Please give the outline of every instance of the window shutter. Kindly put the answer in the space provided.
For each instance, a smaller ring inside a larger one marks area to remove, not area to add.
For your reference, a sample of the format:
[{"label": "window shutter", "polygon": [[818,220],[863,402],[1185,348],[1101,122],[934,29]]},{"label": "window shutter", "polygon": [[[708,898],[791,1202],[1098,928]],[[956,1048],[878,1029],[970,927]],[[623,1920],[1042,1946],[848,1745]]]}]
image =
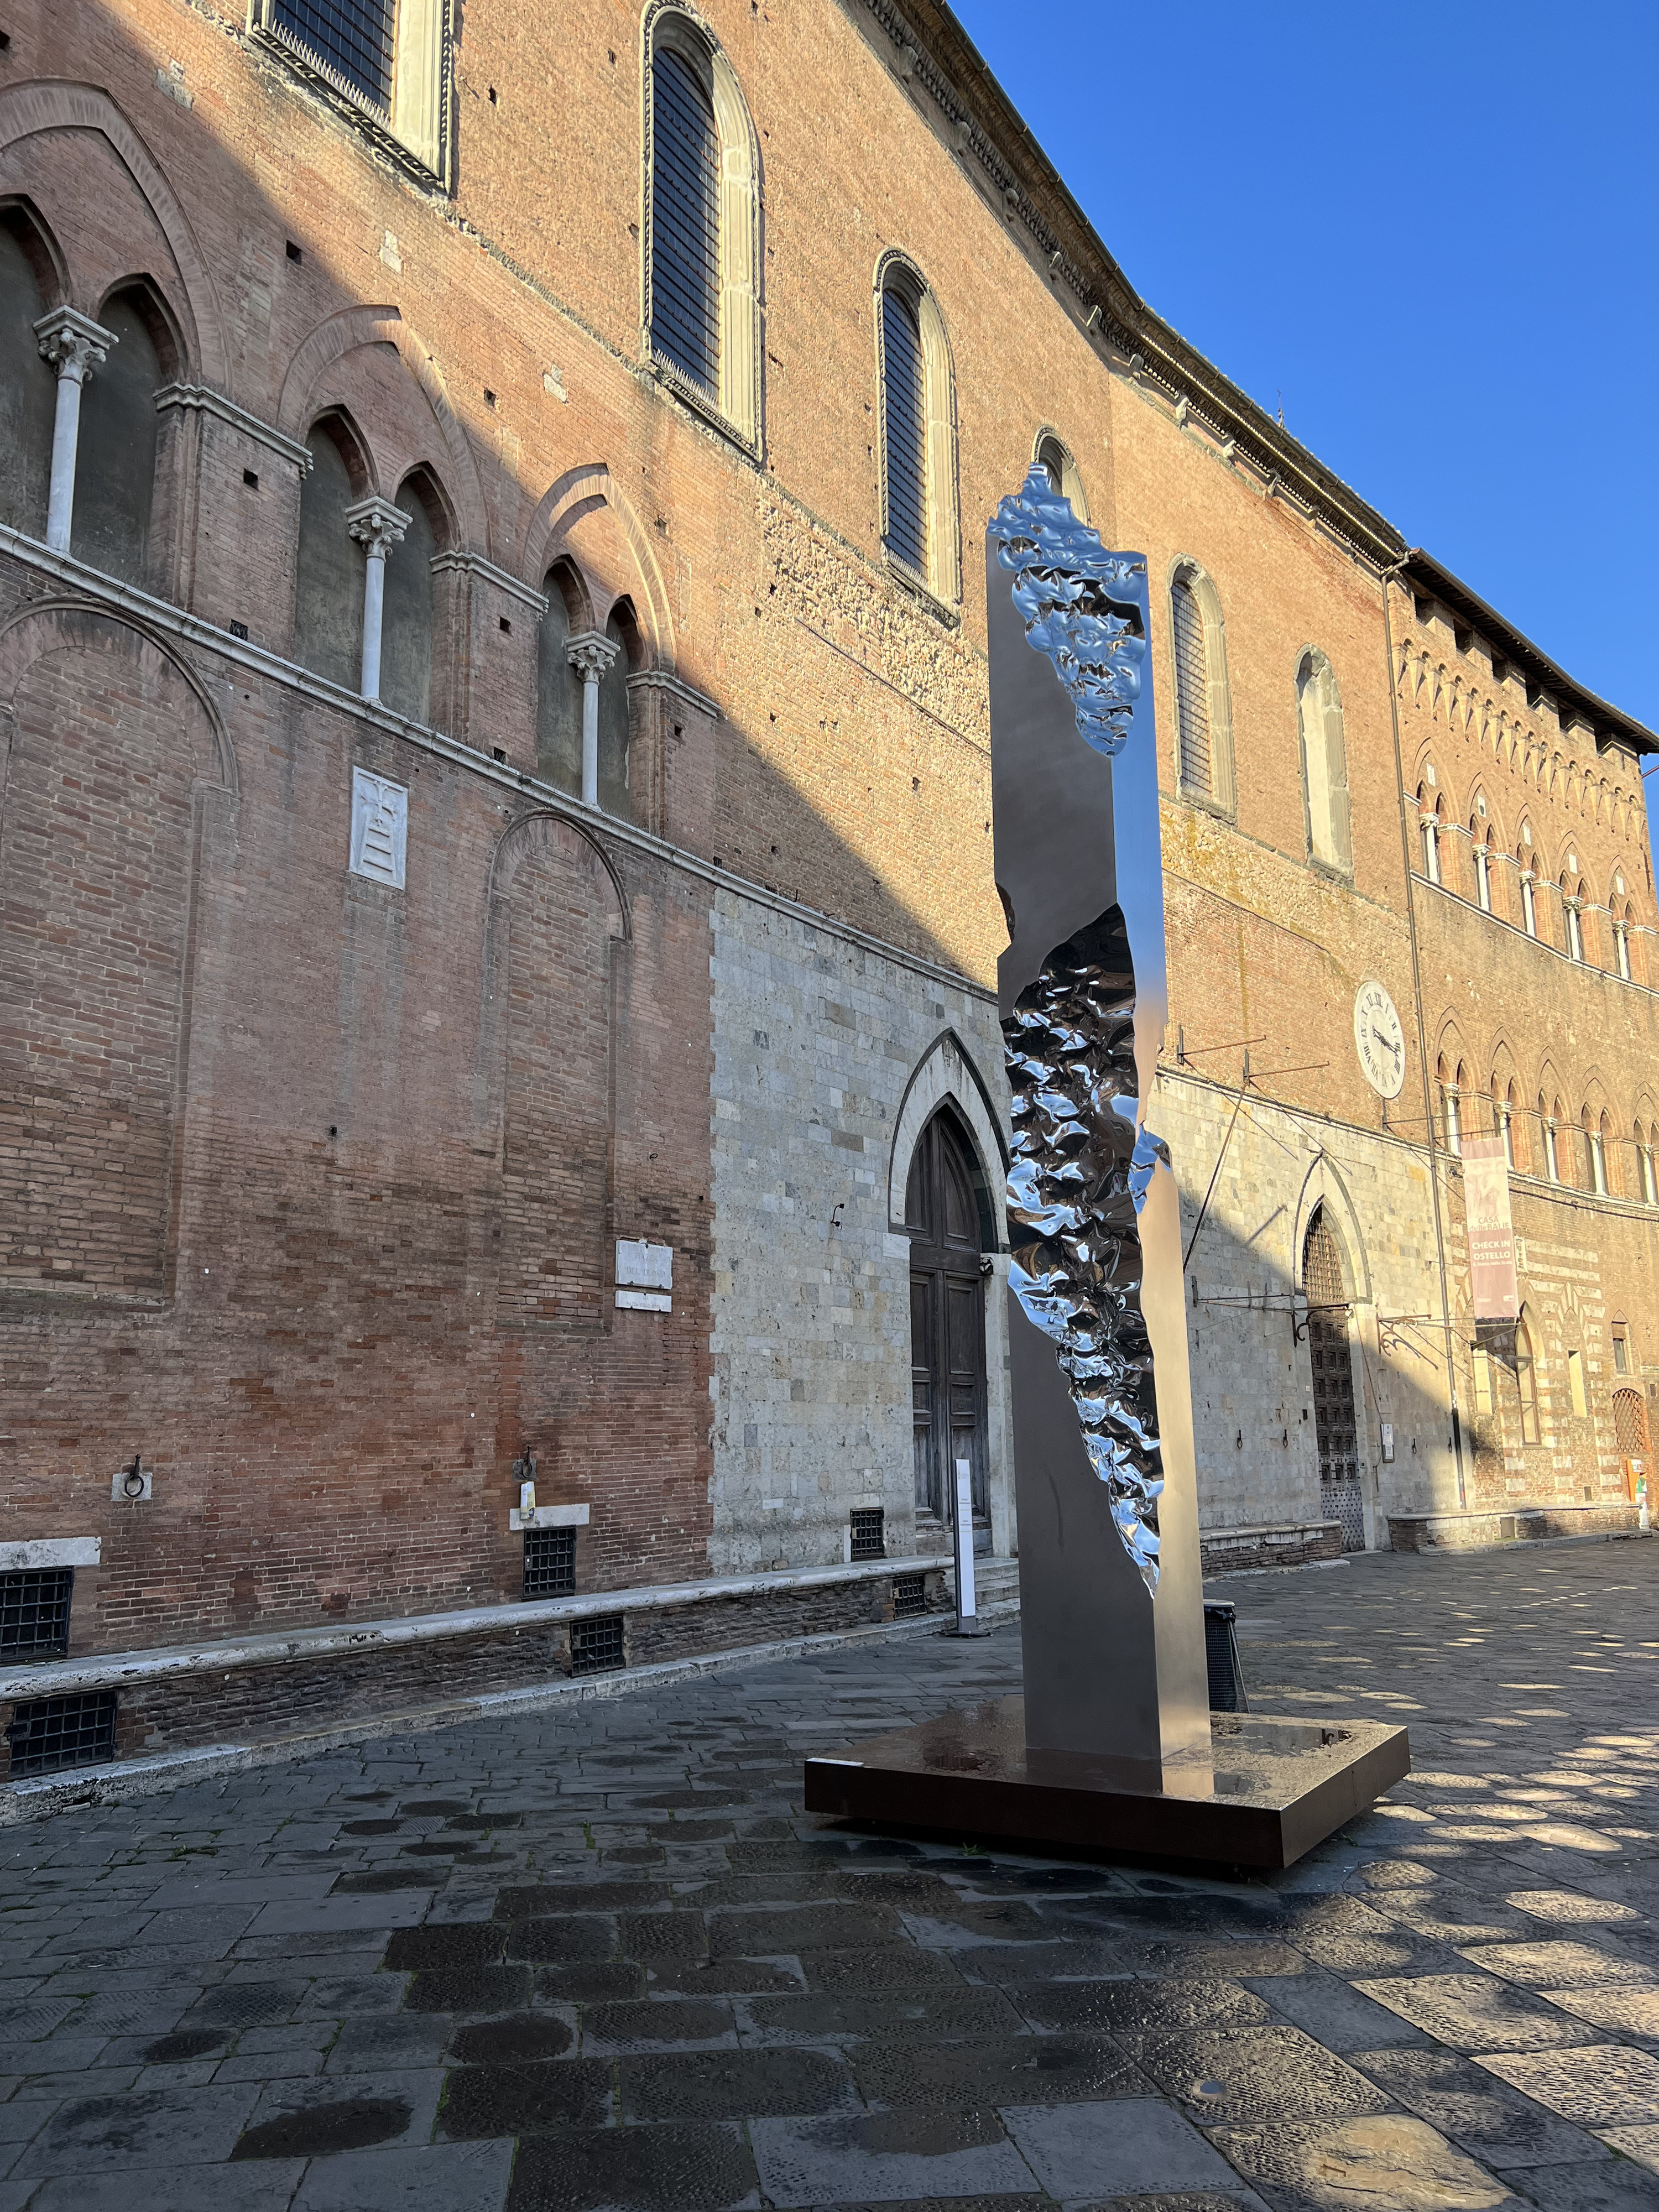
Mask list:
[{"label": "window shutter", "polygon": [[383,112],[391,112],[394,56],[394,0],[276,0],[274,22],[324,64],[328,71]]},{"label": "window shutter", "polygon": [[1215,796],[1210,725],[1208,665],[1203,615],[1190,584],[1182,577],[1176,581],[1172,593],[1179,757],[1179,781],[1186,790],[1207,797]]},{"label": "window shutter", "polygon": [[653,349],[713,397],[718,397],[720,368],[719,289],[719,141],[709,98],[691,64],[669,47],[656,50],[653,70],[651,288],[651,340]]},{"label": "window shutter", "polygon": [[908,301],[890,289],[882,294],[882,331],[884,368],[884,444],[887,517],[885,543],[890,550],[920,574],[927,574],[928,546],[926,515],[926,433],[923,365],[919,322]]}]

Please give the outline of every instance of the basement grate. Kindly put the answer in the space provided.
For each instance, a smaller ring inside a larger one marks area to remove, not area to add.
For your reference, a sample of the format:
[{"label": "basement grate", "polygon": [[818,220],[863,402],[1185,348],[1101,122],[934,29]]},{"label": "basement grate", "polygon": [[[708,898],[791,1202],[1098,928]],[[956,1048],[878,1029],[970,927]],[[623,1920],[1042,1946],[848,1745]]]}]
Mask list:
[{"label": "basement grate", "polygon": [[852,1509],[850,1515],[851,1542],[850,1555],[853,1561],[884,1558],[885,1554],[884,1542],[884,1509]]},{"label": "basement grate", "polygon": [[626,1663],[623,1615],[597,1616],[573,1623],[571,1632],[571,1670],[574,1674],[584,1674],[622,1668]]},{"label": "basement grate", "polygon": [[921,1616],[927,1612],[924,1576],[921,1573],[894,1577],[892,1586],[894,1619],[903,1619]]},{"label": "basement grate", "polygon": [[570,1595],[575,1592],[575,1530],[573,1527],[526,1530],[524,1539],[523,1598],[528,1600]]},{"label": "basement grate", "polygon": [[93,1692],[23,1702],[16,1705],[6,1733],[11,1748],[10,1773],[12,1779],[113,1759],[117,1698],[114,1692]]},{"label": "basement grate", "polygon": [[72,1567],[17,1571],[0,1575],[0,1658],[24,1659],[62,1655],[67,1651],[74,1572]]}]

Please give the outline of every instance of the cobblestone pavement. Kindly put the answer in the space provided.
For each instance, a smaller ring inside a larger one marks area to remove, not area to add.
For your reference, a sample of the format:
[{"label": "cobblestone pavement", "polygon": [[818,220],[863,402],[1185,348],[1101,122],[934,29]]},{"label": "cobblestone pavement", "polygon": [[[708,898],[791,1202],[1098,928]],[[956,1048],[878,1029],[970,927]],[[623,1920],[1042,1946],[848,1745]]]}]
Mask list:
[{"label": "cobblestone pavement", "polygon": [[1038,2208],[1542,2208],[1542,2212],[1626,2212],[1659,2204],[1659,1854],[1655,1791],[1659,1543],[1631,1542],[1442,1558],[1365,1558],[1336,1570],[1231,1580],[1256,1709],[1397,1717],[1411,1726],[1417,1771],[1389,1801],[1271,1887],[842,1834],[799,1813],[799,1756],[1018,1682],[1018,1628],[973,1644],[915,1632],[621,1696],[389,1741],[42,1821],[0,1836],[6,2014],[0,2061],[0,2212],[717,2212],[717,2208],[925,2206],[948,2212],[1038,2212]]}]

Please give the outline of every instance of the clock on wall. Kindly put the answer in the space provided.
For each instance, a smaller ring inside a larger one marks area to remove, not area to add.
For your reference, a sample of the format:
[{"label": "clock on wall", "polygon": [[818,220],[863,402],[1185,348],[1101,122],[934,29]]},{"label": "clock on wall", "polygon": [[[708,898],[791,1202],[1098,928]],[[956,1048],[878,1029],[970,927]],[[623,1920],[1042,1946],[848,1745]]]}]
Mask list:
[{"label": "clock on wall", "polygon": [[1364,983],[1356,996],[1354,1012],[1355,1042],[1362,1070],[1373,1090],[1385,1100],[1397,1097],[1403,1085],[1405,1069],[1405,1040],[1401,1020],[1389,994],[1379,982]]}]

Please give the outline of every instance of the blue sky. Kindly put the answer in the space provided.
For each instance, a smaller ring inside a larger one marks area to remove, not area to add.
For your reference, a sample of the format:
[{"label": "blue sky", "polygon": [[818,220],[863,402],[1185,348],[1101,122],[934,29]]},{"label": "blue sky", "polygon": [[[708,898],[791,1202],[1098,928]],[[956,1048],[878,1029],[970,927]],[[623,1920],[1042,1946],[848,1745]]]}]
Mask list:
[{"label": "blue sky", "polygon": [[1141,297],[1272,412],[1358,492],[1595,692],[1659,729],[1659,3],[1605,0],[1565,9],[1524,0],[1447,0],[1432,10],[1356,4],[1356,0],[1183,0],[1180,7],[1105,0],[953,0],[957,15]]}]

